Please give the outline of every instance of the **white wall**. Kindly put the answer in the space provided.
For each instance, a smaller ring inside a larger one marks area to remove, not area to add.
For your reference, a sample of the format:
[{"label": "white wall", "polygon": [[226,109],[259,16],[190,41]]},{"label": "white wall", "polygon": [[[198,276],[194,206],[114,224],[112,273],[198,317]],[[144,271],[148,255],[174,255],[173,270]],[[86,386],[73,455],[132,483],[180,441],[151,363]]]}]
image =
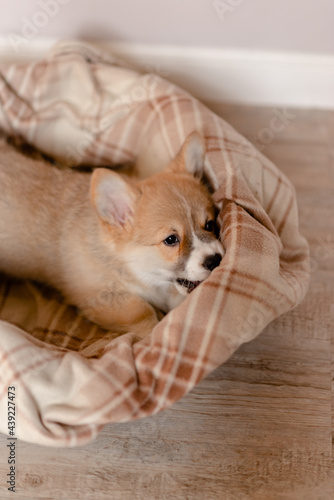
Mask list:
[{"label": "white wall", "polygon": [[[334,54],[334,0],[328,0],[28,0],[0,0],[0,38],[13,34],[21,35],[23,30],[29,31],[29,24],[38,25],[34,37],[81,37],[156,44],[169,44],[226,48],[305,52],[328,54]],[[41,4],[50,13],[43,16]]]},{"label": "white wall", "polygon": [[139,65],[143,70],[156,71],[201,99],[260,105],[277,105],[301,107],[334,108],[334,0],[0,0],[0,61],[11,61],[30,58],[39,59],[60,38],[77,38],[106,41],[109,48],[117,55],[125,60]]}]

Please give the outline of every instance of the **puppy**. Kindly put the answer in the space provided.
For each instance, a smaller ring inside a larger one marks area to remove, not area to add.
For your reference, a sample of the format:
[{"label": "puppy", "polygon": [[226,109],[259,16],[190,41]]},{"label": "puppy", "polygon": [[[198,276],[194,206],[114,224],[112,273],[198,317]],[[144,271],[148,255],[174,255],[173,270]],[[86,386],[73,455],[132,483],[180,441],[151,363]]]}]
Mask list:
[{"label": "puppy", "polygon": [[70,303],[80,308],[84,315],[104,328],[120,332],[134,331],[141,339],[158,323],[159,310],[165,313],[176,306],[220,264],[224,251],[215,234],[215,209],[208,191],[201,182],[206,144],[200,134],[195,132],[189,136],[177,156],[166,169],[145,180],[137,180],[104,168],[97,168],[91,173],[58,168],[41,160],[25,158],[4,142],[0,149],[0,186],[0,271],[19,277],[43,281],[60,290]]}]

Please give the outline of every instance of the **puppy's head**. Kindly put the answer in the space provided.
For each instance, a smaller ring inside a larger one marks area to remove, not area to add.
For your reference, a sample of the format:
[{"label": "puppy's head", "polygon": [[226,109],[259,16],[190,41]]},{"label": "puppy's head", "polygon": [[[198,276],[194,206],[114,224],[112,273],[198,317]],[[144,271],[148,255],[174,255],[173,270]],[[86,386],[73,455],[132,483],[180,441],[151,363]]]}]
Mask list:
[{"label": "puppy's head", "polygon": [[188,137],[178,155],[165,170],[143,181],[131,183],[114,172],[99,168],[93,174],[91,187],[92,201],[103,224],[111,233],[113,241],[118,247],[120,254],[149,295],[150,288],[155,289],[160,285],[173,284],[180,295],[185,296],[210,275],[212,270],[219,265],[224,253],[223,248],[216,235],[215,209],[208,191],[201,182],[205,151],[205,143],[201,135],[195,132]]}]

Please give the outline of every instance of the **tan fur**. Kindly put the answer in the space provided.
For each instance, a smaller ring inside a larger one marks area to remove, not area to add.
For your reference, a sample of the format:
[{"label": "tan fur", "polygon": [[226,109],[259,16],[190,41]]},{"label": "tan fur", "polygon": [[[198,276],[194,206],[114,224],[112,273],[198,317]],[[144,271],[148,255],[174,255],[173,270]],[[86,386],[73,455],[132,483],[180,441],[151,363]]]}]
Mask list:
[{"label": "tan fur", "polygon": [[[79,307],[88,318],[105,328],[123,332],[132,331],[141,337],[150,332],[158,320],[157,308],[166,312],[180,303],[187,294],[185,288],[174,281],[179,277],[187,279],[187,266],[196,239],[198,245],[223,255],[223,249],[213,235],[204,229],[206,221],[214,217],[214,209],[208,192],[194,175],[203,158],[187,158],[190,152],[189,139],[178,156],[166,170],[142,181],[128,178],[106,169],[96,169],[93,174],[57,168],[41,160],[24,158],[4,141],[0,145],[0,203],[0,271],[20,277],[45,281],[60,290],[71,303]],[[179,237],[179,244],[169,247],[164,240],[171,234]],[[199,282],[211,272],[203,269],[195,263]],[[191,149],[201,148],[201,139],[193,136]]]}]

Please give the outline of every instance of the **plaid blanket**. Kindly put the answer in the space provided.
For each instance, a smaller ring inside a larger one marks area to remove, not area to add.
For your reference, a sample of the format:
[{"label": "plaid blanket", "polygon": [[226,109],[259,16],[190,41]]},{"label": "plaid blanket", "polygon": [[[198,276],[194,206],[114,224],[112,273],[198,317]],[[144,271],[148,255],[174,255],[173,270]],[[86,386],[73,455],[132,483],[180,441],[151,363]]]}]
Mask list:
[{"label": "plaid blanket", "polygon": [[[134,343],[131,332],[120,336],[102,330],[82,317],[75,308],[64,303],[56,292],[32,283],[11,280],[2,275],[0,279],[0,432],[8,433],[7,404],[9,386],[16,389],[19,418],[14,435],[23,440],[54,446],[76,446],[93,439],[105,424],[146,417],[169,407],[230,356],[243,343],[252,340],[275,318],[296,306],[304,297],[308,284],[308,245],[299,232],[295,192],[288,179],[267,159],[223,120],[186,92],[155,74],[142,74],[127,67],[108,53],[82,42],[61,42],[42,61],[25,64],[0,64],[0,127],[6,134],[22,138],[49,156],[74,168],[79,165],[112,166],[132,161],[143,175],[162,169],[176,154],[186,137],[195,129],[205,136],[207,151],[204,170],[214,185],[214,199],[220,208],[221,238],[227,252],[220,265],[203,284],[195,289],[182,304],[167,315],[144,340]],[[7,143],[1,145],[1,161],[6,161]]]}]

